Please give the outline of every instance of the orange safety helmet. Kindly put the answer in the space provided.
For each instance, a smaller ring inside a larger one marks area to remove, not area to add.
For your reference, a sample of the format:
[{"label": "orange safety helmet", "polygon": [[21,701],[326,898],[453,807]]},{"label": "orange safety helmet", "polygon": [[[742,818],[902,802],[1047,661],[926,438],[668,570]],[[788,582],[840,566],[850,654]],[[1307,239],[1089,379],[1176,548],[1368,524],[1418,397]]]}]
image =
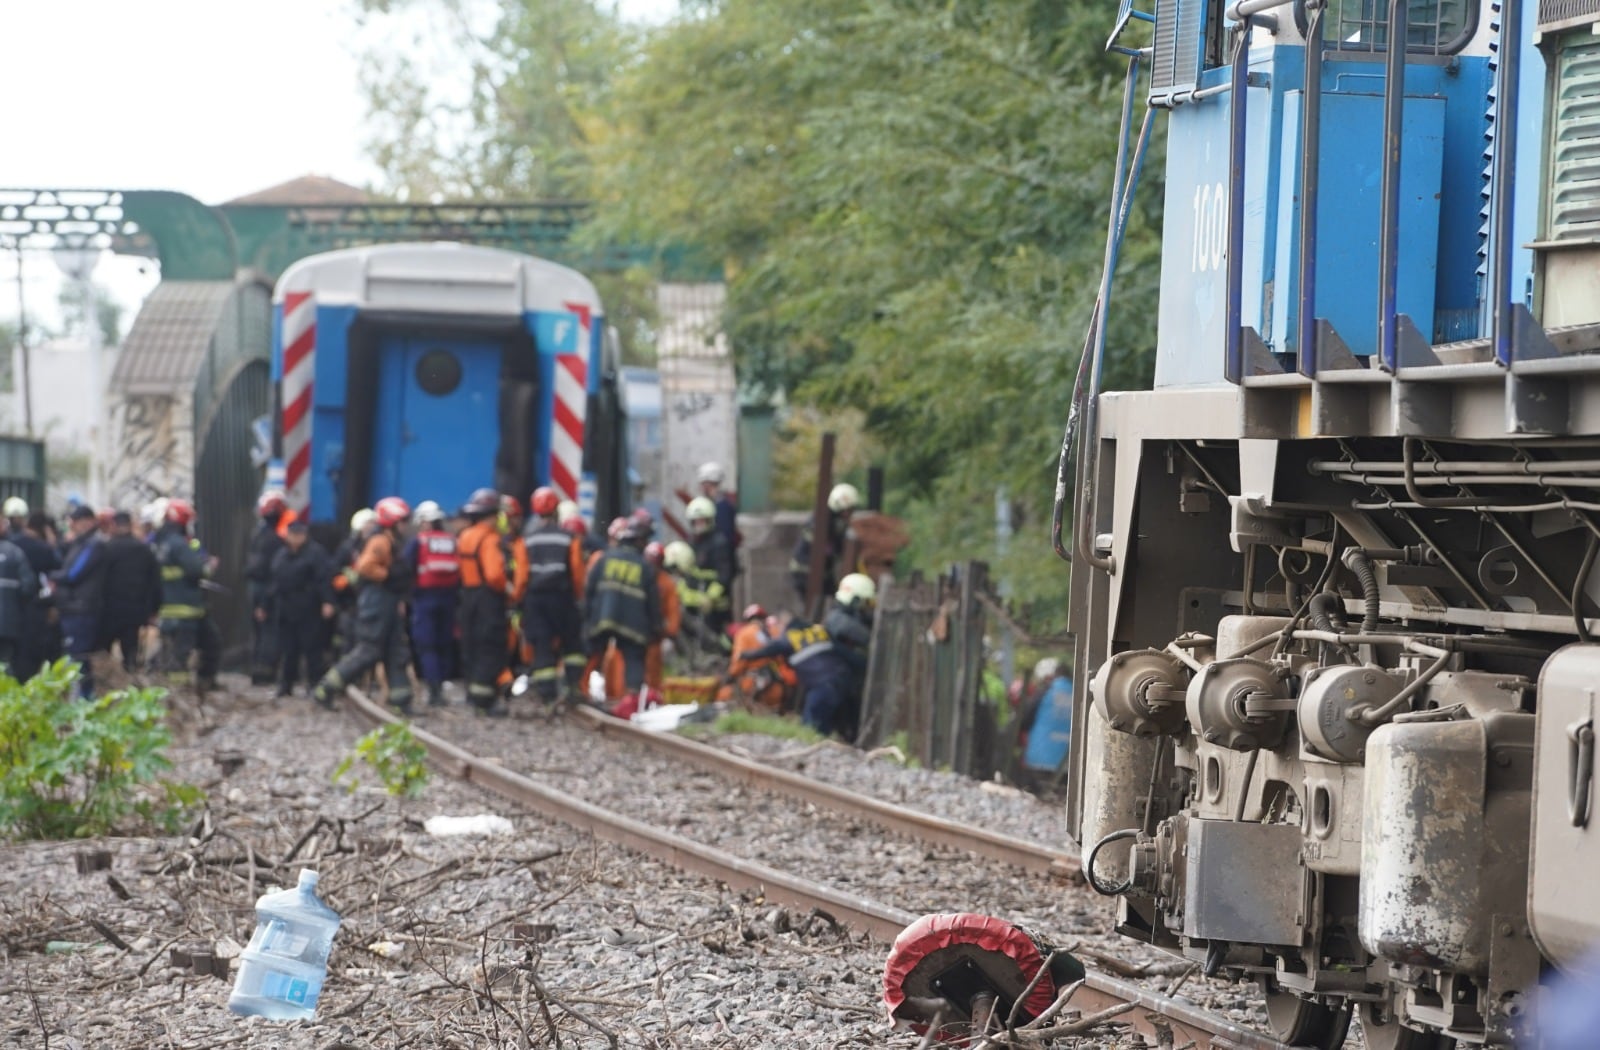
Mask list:
[{"label": "orange safety helmet", "polygon": [[173,498],[168,501],[164,519],[169,523],[186,527],[193,522],[196,516],[195,508],[190,501],[179,498]]},{"label": "orange safety helmet", "polygon": [[407,520],[411,514],[411,509],[408,503],[400,497],[390,496],[379,500],[373,508],[377,522],[381,527],[390,528],[398,525]]},{"label": "orange safety helmet", "polygon": [[561,499],[554,489],[547,486],[542,486],[533,491],[529,502],[530,510],[534,515],[542,517],[550,517],[556,515]]}]

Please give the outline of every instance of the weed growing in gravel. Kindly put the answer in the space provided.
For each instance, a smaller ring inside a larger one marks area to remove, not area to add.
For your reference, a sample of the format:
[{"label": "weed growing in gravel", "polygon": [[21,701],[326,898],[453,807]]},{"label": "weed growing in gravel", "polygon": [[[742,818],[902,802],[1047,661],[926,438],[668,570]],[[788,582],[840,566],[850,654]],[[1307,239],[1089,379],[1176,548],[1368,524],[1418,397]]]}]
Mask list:
[{"label": "weed growing in gravel", "polygon": [[408,723],[387,723],[362,737],[334,771],[334,782],[345,785],[352,793],[360,784],[353,772],[356,761],[363,761],[370,767],[391,795],[413,798],[420,796],[426,787],[430,775],[426,765],[427,749],[413,734]]},{"label": "weed growing in gravel", "polygon": [[11,838],[63,838],[95,836],[125,829],[132,820],[175,832],[204,797],[199,788],[159,776],[172,767],[164,752],[172,741],[166,722],[165,690],[133,687],[90,700],[73,699],[79,673],[78,664],[62,659],[46,667],[24,684],[0,673],[0,832]]},{"label": "weed growing in gravel", "polygon": [[806,744],[820,742],[823,738],[811,728],[795,719],[738,710],[732,710],[720,716],[711,724],[686,725],[679,731],[689,735],[708,732],[717,734],[756,733],[783,739],[792,739]]}]

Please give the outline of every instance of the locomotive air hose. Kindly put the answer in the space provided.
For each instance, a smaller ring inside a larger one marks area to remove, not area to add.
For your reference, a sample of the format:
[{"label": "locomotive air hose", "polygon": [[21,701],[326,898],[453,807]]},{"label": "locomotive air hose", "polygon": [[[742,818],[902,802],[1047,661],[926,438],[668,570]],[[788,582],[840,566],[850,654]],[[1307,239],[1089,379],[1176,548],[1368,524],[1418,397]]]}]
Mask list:
[{"label": "locomotive air hose", "polygon": [[1133,883],[1131,870],[1127,879],[1122,883],[1109,886],[1101,883],[1095,873],[1095,863],[1100,850],[1105,846],[1113,842],[1138,836],[1141,830],[1137,828],[1129,828],[1112,832],[1098,840],[1090,850],[1083,865],[1083,872],[1091,888],[1096,892],[1105,896],[1117,896],[1132,888]]},{"label": "locomotive air hose", "polygon": [[1380,607],[1379,590],[1375,567],[1365,551],[1358,548],[1350,548],[1345,551],[1343,558],[1345,565],[1353,571],[1360,582],[1365,602],[1365,614],[1362,622],[1361,633],[1371,633],[1378,625]]}]

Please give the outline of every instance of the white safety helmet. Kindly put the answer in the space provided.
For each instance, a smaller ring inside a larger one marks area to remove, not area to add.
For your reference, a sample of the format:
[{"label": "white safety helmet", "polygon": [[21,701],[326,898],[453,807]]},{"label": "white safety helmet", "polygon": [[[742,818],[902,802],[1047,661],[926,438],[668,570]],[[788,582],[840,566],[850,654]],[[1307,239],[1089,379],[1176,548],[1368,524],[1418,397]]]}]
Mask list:
[{"label": "white safety helmet", "polygon": [[710,523],[714,521],[716,514],[715,504],[708,498],[701,496],[693,499],[687,504],[686,516],[693,530],[700,522]]},{"label": "white safety helmet", "polygon": [[876,601],[876,585],[869,576],[859,573],[850,573],[840,581],[835,598],[840,604],[847,607],[868,606]]},{"label": "white safety helmet", "polygon": [[558,504],[556,515],[557,522],[563,524],[581,516],[581,510],[574,501],[564,500]]},{"label": "white safety helmet", "polygon": [[1035,665],[1033,676],[1036,682],[1047,682],[1054,679],[1057,675],[1059,664],[1057,659],[1050,657],[1040,658]]},{"label": "white safety helmet", "polygon": [[835,513],[843,513],[855,510],[859,505],[861,499],[858,491],[853,485],[842,483],[833,487],[828,496],[827,503],[829,510]]},{"label": "white safety helmet", "polygon": [[708,483],[719,486],[725,481],[725,473],[721,464],[713,461],[708,461],[700,465],[697,470],[697,483]]},{"label": "white safety helmet", "polygon": [[693,548],[687,543],[681,540],[674,540],[666,545],[663,557],[665,566],[670,569],[682,572],[690,571],[696,567],[696,558]]},{"label": "white safety helmet", "polygon": [[165,497],[160,497],[142,507],[140,513],[140,519],[148,528],[157,528],[165,522],[169,503],[169,499]]},{"label": "white safety helmet", "polygon": [[442,523],[445,519],[445,515],[441,507],[436,501],[427,500],[418,504],[414,512],[414,518],[420,523]]},{"label": "white safety helmet", "polygon": [[8,518],[26,518],[29,513],[29,507],[26,501],[19,497],[13,496],[5,500],[3,506],[3,515]]},{"label": "white safety helmet", "polygon": [[362,508],[353,514],[350,521],[350,530],[355,534],[363,531],[376,520],[375,512],[369,508]]}]

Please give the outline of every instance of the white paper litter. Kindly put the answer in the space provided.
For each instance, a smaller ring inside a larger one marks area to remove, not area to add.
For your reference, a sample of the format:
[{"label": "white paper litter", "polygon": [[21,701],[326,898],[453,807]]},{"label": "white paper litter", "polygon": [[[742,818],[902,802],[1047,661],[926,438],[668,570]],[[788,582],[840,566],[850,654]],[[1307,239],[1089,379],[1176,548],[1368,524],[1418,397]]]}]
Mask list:
[{"label": "white paper litter", "polygon": [[699,710],[699,704],[685,704],[663,705],[636,712],[629,721],[641,728],[652,731],[671,731],[676,729],[686,718]]},{"label": "white paper litter", "polygon": [[491,814],[479,814],[471,816],[458,816],[438,815],[428,818],[424,823],[425,832],[436,837],[445,837],[479,835],[499,835],[510,834],[515,830],[510,821],[503,817]]}]

